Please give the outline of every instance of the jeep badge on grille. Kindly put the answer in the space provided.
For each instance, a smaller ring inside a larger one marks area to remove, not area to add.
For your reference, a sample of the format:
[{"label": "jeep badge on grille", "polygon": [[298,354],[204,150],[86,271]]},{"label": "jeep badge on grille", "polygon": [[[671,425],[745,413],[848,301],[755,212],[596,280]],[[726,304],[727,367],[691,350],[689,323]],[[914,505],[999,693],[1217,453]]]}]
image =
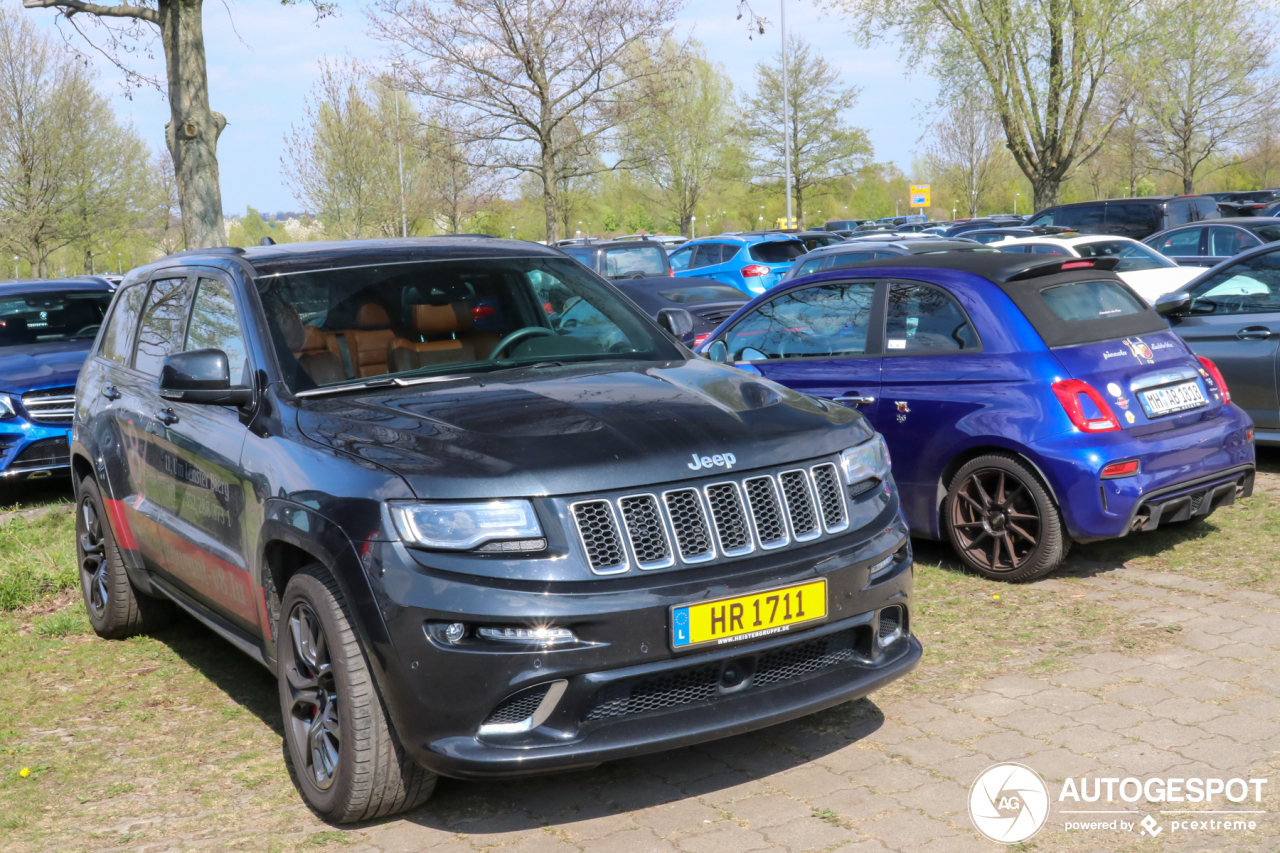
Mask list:
[{"label": "jeep badge on grille", "polygon": [[724,467],[730,470],[736,462],[735,454],[727,453],[725,454],[718,454],[710,457],[706,456],[700,457],[692,453],[693,462],[688,464],[689,468],[694,471],[716,467]]}]

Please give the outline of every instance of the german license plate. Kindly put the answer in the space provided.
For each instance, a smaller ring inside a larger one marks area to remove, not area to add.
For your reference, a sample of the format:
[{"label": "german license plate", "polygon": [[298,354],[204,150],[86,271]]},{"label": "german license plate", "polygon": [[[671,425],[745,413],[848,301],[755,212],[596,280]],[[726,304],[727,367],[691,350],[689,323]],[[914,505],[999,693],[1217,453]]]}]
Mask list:
[{"label": "german license plate", "polygon": [[794,626],[824,620],[827,615],[826,579],[820,579],[812,582],[713,601],[674,606],[671,611],[672,647],[679,650],[697,646],[737,642],[789,631]]},{"label": "german license plate", "polygon": [[1143,391],[1140,394],[1144,408],[1149,417],[1159,416],[1206,406],[1207,402],[1196,381],[1190,381],[1179,385]]}]

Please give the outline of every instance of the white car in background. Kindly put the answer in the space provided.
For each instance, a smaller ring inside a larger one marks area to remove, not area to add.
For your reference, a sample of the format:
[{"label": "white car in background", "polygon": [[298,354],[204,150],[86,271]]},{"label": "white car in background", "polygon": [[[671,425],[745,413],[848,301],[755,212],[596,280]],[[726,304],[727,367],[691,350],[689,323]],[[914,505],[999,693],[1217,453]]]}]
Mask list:
[{"label": "white car in background", "polygon": [[1160,296],[1177,289],[1203,272],[1203,268],[1181,266],[1136,240],[1117,236],[1064,234],[1014,238],[1009,238],[988,244],[988,248],[995,248],[1005,252],[1020,252],[1088,258],[1116,257],[1120,260],[1114,271],[1150,305]]}]

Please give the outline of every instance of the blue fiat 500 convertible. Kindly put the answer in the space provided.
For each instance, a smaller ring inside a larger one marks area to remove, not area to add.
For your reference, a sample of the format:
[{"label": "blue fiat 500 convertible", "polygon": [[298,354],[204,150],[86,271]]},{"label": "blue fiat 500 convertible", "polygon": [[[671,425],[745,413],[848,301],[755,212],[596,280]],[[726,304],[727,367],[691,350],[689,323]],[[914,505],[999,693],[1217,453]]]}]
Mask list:
[{"label": "blue fiat 500 convertible", "polygon": [[914,536],[950,540],[963,562],[987,577],[1019,581],[1042,576],[1060,563],[1071,543],[1113,538],[1166,525],[1196,521],[1252,492],[1255,454],[1252,421],[1236,404],[1215,364],[1193,354],[1162,317],[1109,270],[1115,261],[972,253],[880,260],[796,279],[749,302],[718,329],[699,351],[819,398],[858,408],[887,439],[904,514]]}]

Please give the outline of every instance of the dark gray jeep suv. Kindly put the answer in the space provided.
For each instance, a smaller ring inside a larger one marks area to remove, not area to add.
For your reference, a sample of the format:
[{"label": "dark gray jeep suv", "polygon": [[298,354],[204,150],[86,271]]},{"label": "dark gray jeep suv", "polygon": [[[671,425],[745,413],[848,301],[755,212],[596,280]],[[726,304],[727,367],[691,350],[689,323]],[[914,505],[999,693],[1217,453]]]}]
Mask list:
[{"label": "dark gray jeep suv", "polygon": [[[860,697],[913,668],[922,651],[910,630],[911,553],[883,441],[857,412],[694,356],[660,327],[603,280],[553,249],[512,240],[445,238],[194,251],[166,258],[126,276],[79,379],[71,445],[83,594],[96,633],[114,639],[159,626],[175,604],[277,674],[288,750],[306,801],[329,821],[363,820],[411,807],[428,798],[436,778],[509,776],[576,767],[744,732]],[[571,299],[577,323],[559,322]]]}]

